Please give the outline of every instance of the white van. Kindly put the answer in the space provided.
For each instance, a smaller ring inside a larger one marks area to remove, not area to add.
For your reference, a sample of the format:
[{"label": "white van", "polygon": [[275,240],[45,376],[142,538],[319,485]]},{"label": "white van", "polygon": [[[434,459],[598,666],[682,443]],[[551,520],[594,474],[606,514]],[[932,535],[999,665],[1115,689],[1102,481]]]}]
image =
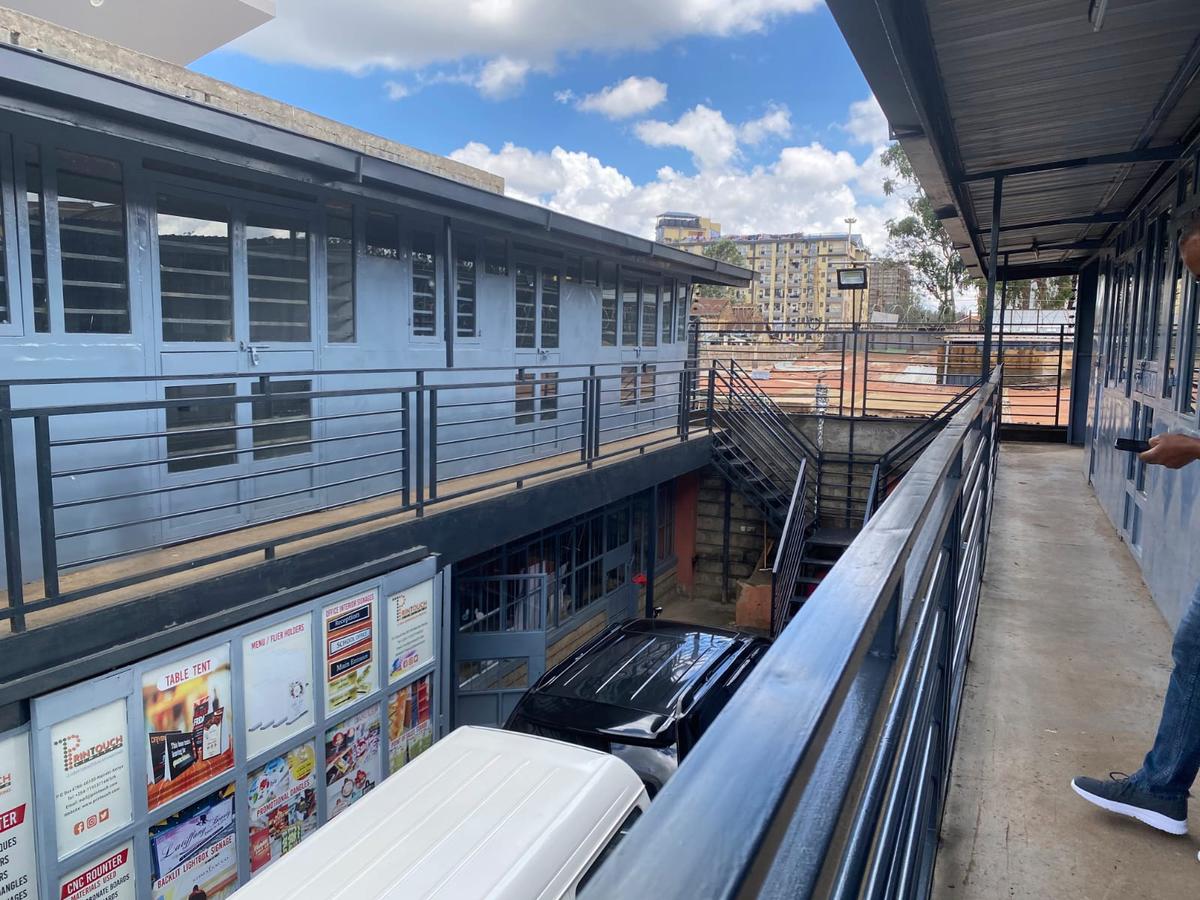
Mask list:
[{"label": "white van", "polygon": [[324,900],[414,900],[418,898],[522,900],[570,900],[650,803],[640,779],[626,763],[611,755],[545,738],[486,728],[461,727],[433,746],[236,892],[232,900],[283,900],[287,898],[320,898]]}]

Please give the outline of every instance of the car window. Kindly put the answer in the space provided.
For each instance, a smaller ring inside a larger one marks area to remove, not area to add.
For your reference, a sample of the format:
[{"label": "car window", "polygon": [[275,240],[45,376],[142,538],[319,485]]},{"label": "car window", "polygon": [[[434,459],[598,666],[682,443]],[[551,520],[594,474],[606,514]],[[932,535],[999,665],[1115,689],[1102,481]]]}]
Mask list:
[{"label": "car window", "polygon": [[576,892],[581,890],[627,834],[642,813],[641,808],[635,807],[626,818],[616,832],[582,876],[576,886]]}]

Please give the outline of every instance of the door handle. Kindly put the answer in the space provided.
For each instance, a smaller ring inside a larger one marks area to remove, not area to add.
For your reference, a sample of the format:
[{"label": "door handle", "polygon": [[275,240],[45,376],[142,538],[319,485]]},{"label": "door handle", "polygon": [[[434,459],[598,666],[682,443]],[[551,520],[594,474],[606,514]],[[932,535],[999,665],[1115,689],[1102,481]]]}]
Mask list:
[{"label": "door handle", "polygon": [[239,342],[240,349],[249,353],[249,361],[252,366],[257,367],[261,361],[259,351],[267,349],[266,345],[257,345],[249,344],[244,341]]}]

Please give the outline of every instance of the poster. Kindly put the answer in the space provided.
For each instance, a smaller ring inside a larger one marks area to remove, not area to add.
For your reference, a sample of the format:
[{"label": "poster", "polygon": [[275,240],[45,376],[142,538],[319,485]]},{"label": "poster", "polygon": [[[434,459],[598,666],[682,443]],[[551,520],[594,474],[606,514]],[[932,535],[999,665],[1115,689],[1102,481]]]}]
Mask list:
[{"label": "poster", "polygon": [[37,886],[32,792],[29,759],[29,737],[27,732],[0,738],[0,900],[37,900],[38,893]]},{"label": "poster", "polygon": [[136,900],[135,868],[132,843],[128,842],[73,872],[59,883],[59,900]]},{"label": "poster", "polygon": [[228,785],[151,827],[149,831],[151,860],[152,896],[157,900],[187,900],[198,888],[208,900],[220,900],[231,895],[237,887],[237,857],[235,835],[234,790],[232,785]]},{"label": "poster", "polygon": [[434,658],[433,596],[433,579],[388,596],[388,642],[389,684],[394,684]]},{"label": "poster", "polygon": [[431,709],[432,675],[427,675],[412,684],[400,689],[389,699],[388,706],[390,772],[394,773],[430,746],[433,741]]},{"label": "poster", "polygon": [[103,706],[55,724],[50,728],[50,751],[58,856],[61,860],[132,821],[132,802],[126,709],[125,699],[119,699]]},{"label": "poster", "polygon": [[252,758],[312,726],[314,722],[311,615],[307,614],[262,630],[243,639],[244,700],[247,757]]},{"label": "poster", "polygon": [[343,721],[326,732],[326,771],[327,815],[331,819],[358,800],[375,786],[379,771],[381,736],[380,707],[374,706]]},{"label": "poster", "polygon": [[375,690],[375,606],[380,592],[374,588],[323,608],[326,710],[327,714],[352,704]]},{"label": "poster", "polygon": [[248,787],[250,869],[252,873],[257,872],[295,847],[317,828],[316,760],[314,743],[310,741],[273,759],[249,776]]},{"label": "poster", "polygon": [[147,773],[147,804],[152,810],[232,768],[234,763],[229,647],[227,643],[200,654],[165,666],[143,676],[142,693],[148,744]]}]

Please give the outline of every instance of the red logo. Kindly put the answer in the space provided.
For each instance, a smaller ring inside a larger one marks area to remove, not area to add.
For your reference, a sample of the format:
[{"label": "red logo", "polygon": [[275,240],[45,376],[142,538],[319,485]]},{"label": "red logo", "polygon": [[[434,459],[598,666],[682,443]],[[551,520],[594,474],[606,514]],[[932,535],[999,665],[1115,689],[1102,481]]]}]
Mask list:
[{"label": "red logo", "polygon": [[110,816],[110,812],[108,808],[104,808],[99,811],[98,815],[98,819],[100,823],[107,822]]},{"label": "red logo", "polygon": [[81,821],[74,823],[73,828],[73,834],[77,836],[82,834],[85,830],[85,823]]}]

